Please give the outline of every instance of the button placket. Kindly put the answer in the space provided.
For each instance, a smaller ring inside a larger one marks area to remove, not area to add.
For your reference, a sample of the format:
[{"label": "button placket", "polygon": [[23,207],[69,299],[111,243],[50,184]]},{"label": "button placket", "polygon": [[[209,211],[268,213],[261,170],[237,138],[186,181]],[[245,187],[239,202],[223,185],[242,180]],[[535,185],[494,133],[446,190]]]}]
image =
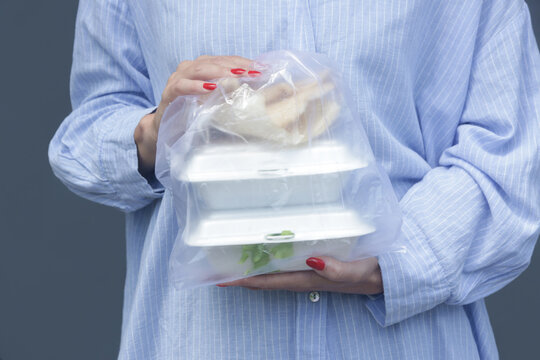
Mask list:
[{"label": "button placket", "polygon": [[[296,327],[297,344],[296,359],[317,359],[324,358],[327,352],[326,343],[326,331],[320,331],[326,328],[327,314],[327,304],[329,300],[329,294],[324,292],[315,291],[309,292],[299,292],[296,294],[297,298]],[[318,343],[318,346],[314,346],[313,342]]]}]

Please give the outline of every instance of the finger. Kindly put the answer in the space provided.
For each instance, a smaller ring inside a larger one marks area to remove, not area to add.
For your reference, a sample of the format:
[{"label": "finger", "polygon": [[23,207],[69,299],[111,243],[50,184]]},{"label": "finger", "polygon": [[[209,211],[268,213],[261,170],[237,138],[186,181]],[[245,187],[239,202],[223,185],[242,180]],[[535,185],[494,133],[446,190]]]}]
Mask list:
[{"label": "finger", "polygon": [[221,78],[234,75],[231,71],[232,68],[212,63],[199,63],[195,62],[188,68],[182,72],[182,75],[187,78],[193,80],[209,80]]},{"label": "finger", "polygon": [[186,95],[199,95],[206,94],[212,91],[216,86],[216,84],[210,83],[204,81],[187,79],[183,78],[179,78],[171,82],[167,87],[164,93],[161,101],[167,104],[171,102],[179,96]]},{"label": "finger", "polygon": [[[330,281],[318,275],[311,283],[304,282],[299,284],[292,284],[286,279],[281,278],[281,275],[272,274],[267,276],[275,277],[279,275],[280,279],[262,284],[260,277],[253,277],[228,283],[220,284],[221,287],[243,287],[252,290],[284,290],[296,292],[323,291],[344,293],[353,294],[377,294],[383,292],[382,288],[373,286],[371,287],[364,284],[354,284]],[[267,287],[254,287],[254,285],[263,286]]]},{"label": "finger", "polygon": [[355,283],[360,283],[365,281],[367,276],[371,276],[374,268],[378,266],[376,258],[371,258],[350,262],[343,262],[331,257],[325,256],[320,256],[318,257],[313,257],[306,260],[306,264],[312,268],[316,273],[325,278],[336,282]]},{"label": "finger", "polygon": [[176,71],[181,71],[189,67],[189,66],[194,62],[190,60],[185,60],[181,62],[180,62],[178,66],[177,67]]},{"label": "finger", "polygon": [[309,272],[296,272],[292,273],[274,274],[269,274],[254,276],[249,278],[241,279],[241,286],[246,287],[256,287],[265,290],[277,290],[306,291],[311,290],[307,286],[307,284],[312,282],[308,273]]},{"label": "finger", "polygon": [[253,287],[268,290],[280,290],[301,291],[324,290],[333,288],[333,283],[329,280],[324,278],[312,271],[297,271],[278,274],[271,274],[259,275],[234,281],[229,283],[224,283],[225,286],[232,286]]},{"label": "finger", "polygon": [[231,61],[237,66],[238,66],[242,68],[247,69],[251,68],[254,62],[253,60],[239,56],[230,56]]},{"label": "finger", "polygon": [[205,57],[200,57],[195,61],[199,62],[203,62],[216,64],[224,67],[231,68],[241,68],[246,70],[250,69],[253,63],[253,60],[238,56],[203,56]]}]

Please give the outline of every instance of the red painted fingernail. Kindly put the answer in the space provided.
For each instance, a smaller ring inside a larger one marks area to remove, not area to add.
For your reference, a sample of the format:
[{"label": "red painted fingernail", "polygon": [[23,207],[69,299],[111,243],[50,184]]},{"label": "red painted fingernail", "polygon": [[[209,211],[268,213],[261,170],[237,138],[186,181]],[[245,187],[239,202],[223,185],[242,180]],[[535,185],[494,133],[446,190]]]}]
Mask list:
[{"label": "red painted fingernail", "polygon": [[218,284],[215,286],[222,287],[227,287],[227,285],[219,284]]},{"label": "red painted fingernail", "polygon": [[217,85],[213,83],[204,83],[203,86],[203,88],[208,90],[212,90],[216,89]]},{"label": "red painted fingernail", "polygon": [[310,267],[319,271],[324,270],[325,266],[325,262],[322,259],[314,257],[311,257],[306,260],[306,264]]},{"label": "red painted fingernail", "polygon": [[253,76],[258,76],[262,73],[261,72],[254,70],[250,70],[249,72],[248,70],[248,75]]},{"label": "red painted fingernail", "polygon": [[242,74],[247,70],[240,68],[233,68],[235,69],[231,69],[231,73],[232,73],[237,75]]}]

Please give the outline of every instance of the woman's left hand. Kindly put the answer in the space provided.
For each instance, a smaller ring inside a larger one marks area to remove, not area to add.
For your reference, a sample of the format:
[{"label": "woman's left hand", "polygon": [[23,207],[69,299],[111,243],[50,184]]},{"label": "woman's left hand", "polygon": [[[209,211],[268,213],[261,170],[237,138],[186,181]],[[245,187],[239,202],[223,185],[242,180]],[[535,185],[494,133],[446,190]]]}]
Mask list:
[{"label": "woman's left hand", "polygon": [[217,285],[222,287],[235,286],[239,286],[257,290],[285,290],[302,292],[311,291],[327,291],[344,293],[363,294],[377,294],[383,292],[383,287],[381,271],[378,262],[377,258],[369,258],[352,262],[343,262],[331,257],[321,256],[307,259],[306,264],[315,270],[312,271],[301,271],[272,274],[259,275],[230,282]]}]

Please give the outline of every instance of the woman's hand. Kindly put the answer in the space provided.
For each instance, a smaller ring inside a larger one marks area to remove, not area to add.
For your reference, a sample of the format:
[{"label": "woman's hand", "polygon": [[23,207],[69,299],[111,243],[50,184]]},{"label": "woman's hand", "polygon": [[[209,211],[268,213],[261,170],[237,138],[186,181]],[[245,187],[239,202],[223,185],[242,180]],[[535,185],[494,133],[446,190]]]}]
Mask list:
[{"label": "woman's hand", "polygon": [[216,88],[216,84],[208,82],[210,80],[230,76],[241,76],[248,75],[253,76],[259,73],[251,70],[248,74],[247,70],[252,63],[252,60],[237,56],[201,56],[193,61],[184,61],[179,64],[175,72],[170,76],[164,89],[160,103],[155,113],[147,115],[141,119],[134,133],[134,139],[137,146],[139,162],[139,171],[145,176],[152,174],[154,170],[158,132],[162,116],[165,110],[170,103],[179,96],[184,95],[196,95],[209,93]]},{"label": "woman's hand", "polygon": [[330,257],[322,256],[315,258],[310,258],[306,260],[306,264],[315,270],[311,271],[300,271],[284,273],[260,275],[217,285],[222,287],[231,286],[239,286],[251,289],[279,290],[300,291],[298,292],[313,291],[326,291],[359,294],[377,294],[383,292],[383,287],[381,271],[376,258],[369,258],[352,262],[343,262]]}]

